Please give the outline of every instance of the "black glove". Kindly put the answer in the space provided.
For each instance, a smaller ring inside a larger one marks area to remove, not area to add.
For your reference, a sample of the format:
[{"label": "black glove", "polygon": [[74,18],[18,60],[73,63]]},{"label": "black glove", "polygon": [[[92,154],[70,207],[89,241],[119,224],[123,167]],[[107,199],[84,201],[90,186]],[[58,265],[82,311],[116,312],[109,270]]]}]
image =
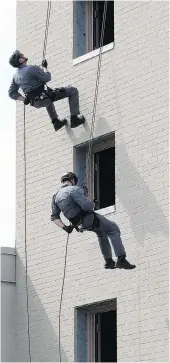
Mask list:
[{"label": "black glove", "polygon": [[66,226],[66,224],[63,228],[63,230],[65,230],[68,234],[72,233],[72,232],[74,228],[74,226],[72,225]]},{"label": "black glove", "polygon": [[54,91],[57,92],[65,92],[65,87],[61,87],[59,88],[55,88]]},{"label": "black glove", "polygon": [[42,62],[42,67],[47,68],[48,66],[47,60],[45,58]]},{"label": "black glove", "polygon": [[23,105],[28,105],[30,102],[27,97],[25,97],[23,103],[25,104]]}]

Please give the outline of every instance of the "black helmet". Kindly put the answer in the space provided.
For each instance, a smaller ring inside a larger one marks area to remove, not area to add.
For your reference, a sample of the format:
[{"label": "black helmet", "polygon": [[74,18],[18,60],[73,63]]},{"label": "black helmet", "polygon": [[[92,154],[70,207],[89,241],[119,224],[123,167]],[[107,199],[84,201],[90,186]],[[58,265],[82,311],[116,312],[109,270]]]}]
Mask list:
[{"label": "black helmet", "polygon": [[[9,64],[15,68],[19,68],[21,64],[19,61],[19,59],[22,55],[23,54],[19,52],[21,51],[16,50],[11,56],[9,59]],[[24,57],[26,62],[28,59]]]},{"label": "black helmet", "polygon": [[64,174],[61,178],[61,183],[62,183],[67,180],[71,181],[69,180],[73,179],[75,180],[75,184],[77,184],[78,180],[78,177],[72,172],[68,172]]}]

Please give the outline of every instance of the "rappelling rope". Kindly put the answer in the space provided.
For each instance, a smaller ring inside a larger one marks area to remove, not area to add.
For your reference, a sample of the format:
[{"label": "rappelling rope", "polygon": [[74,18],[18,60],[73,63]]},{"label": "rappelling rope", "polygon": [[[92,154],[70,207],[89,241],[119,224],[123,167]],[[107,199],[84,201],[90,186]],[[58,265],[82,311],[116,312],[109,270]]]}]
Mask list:
[{"label": "rappelling rope", "polygon": [[[92,119],[90,135],[88,151],[87,162],[87,167],[86,172],[87,174],[86,179],[86,183],[88,179],[91,156],[92,145],[94,132],[94,127],[96,115],[96,111],[98,95],[99,84],[101,67],[102,55],[104,37],[106,20],[107,8],[108,1],[105,1],[104,6],[103,14],[102,27],[100,41],[100,45],[98,63],[96,81],[95,89],[95,93],[93,105]],[[62,287],[60,300],[59,317],[59,357],[61,363],[61,358],[61,313],[63,296],[64,288],[65,276],[66,272],[67,254],[69,238],[69,234],[68,233],[66,244],[65,259],[64,268],[64,272],[62,282]]]},{"label": "rappelling rope", "polygon": [[[94,127],[96,115],[96,111],[98,95],[99,84],[101,67],[102,54],[104,37],[106,18],[107,10],[107,5],[108,1],[105,1],[104,6],[102,25],[101,35],[100,40],[99,54],[97,72],[95,89],[95,93],[93,106],[92,119],[90,135],[88,152],[87,163],[87,171],[86,169],[87,175],[86,180],[88,180],[89,168],[90,163],[91,159],[91,154],[92,146],[94,131]],[[27,248],[27,244],[26,235],[27,231],[26,227],[26,201],[27,197],[26,192],[26,137],[25,130],[26,132],[25,115],[25,105],[24,107],[24,166],[25,176],[24,180],[25,180],[24,184],[25,192],[25,250],[26,272],[26,284],[27,306],[27,330],[28,334],[29,352],[29,361],[32,362],[31,355],[30,327],[29,308],[28,280],[28,269]],[[67,255],[68,245],[69,239],[69,235],[68,233],[66,244],[64,271],[62,282],[61,296],[60,300],[59,315],[59,351],[60,363],[61,361],[61,314],[64,286],[66,269]],[[44,41],[43,50],[43,59],[45,59],[46,52],[47,46],[48,34],[49,24],[51,12],[51,1],[48,1],[47,8],[46,21]]]},{"label": "rappelling rope", "polygon": [[45,59],[47,46],[48,36],[49,24],[51,12],[51,2],[53,1],[48,1],[47,8],[46,19],[45,34],[44,38],[43,51],[43,59]]},{"label": "rappelling rope", "polygon": [[65,254],[64,271],[62,283],[61,295],[60,299],[59,316],[59,334],[58,338],[59,342],[59,357],[61,363],[61,313],[62,303],[64,287],[65,278],[66,268],[67,257],[67,253],[69,238],[69,233],[67,236],[66,247]]},{"label": "rappelling rope", "polygon": [[[30,325],[29,304],[28,279],[28,271],[27,242],[27,207],[26,209],[27,205],[26,206],[27,201],[27,197],[26,180],[27,176],[26,161],[26,117],[25,104],[24,106],[24,207],[25,211],[24,220],[25,218],[24,227],[24,235],[25,255],[25,274],[26,294],[26,299],[27,319],[27,326],[28,344],[28,348],[29,362],[32,362],[31,351],[31,346]],[[48,1],[47,8],[46,21],[45,32],[43,50],[43,59],[45,58],[47,46],[48,34],[49,23],[51,11],[51,1]]]},{"label": "rappelling rope", "polygon": [[24,192],[25,196],[24,201],[24,208],[25,212],[24,219],[24,235],[25,255],[25,270],[26,290],[26,299],[27,319],[27,326],[28,344],[28,348],[29,362],[32,362],[31,355],[31,346],[30,327],[29,307],[29,302],[28,283],[28,267],[27,248],[27,225],[26,221],[27,215],[26,216],[27,211],[26,207],[27,199],[26,180],[27,171],[26,168],[26,141],[25,143],[26,137],[26,126],[25,122],[26,118],[25,115],[26,113],[25,108],[25,104],[24,106]]},{"label": "rappelling rope", "polygon": [[93,105],[92,119],[90,135],[88,153],[87,160],[86,179],[86,183],[88,182],[89,170],[90,169],[91,155],[93,139],[94,132],[94,128],[96,116],[96,111],[98,96],[99,85],[101,68],[102,54],[104,37],[105,31],[106,17],[107,13],[107,9],[108,1],[105,1],[104,6],[103,14],[102,27],[100,41],[100,45],[98,61],[97,74],[96,78],[95,93]]}]

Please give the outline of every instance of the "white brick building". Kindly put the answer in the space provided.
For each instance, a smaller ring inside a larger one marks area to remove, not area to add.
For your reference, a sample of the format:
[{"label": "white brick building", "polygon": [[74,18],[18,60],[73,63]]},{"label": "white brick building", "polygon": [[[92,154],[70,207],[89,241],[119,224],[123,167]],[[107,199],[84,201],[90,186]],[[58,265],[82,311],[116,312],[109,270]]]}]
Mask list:
[{"label": "white brick building", "polygon": [[[106,343],[102,337],[108,332],[112,339],[113,353],[116,361],[127,361],[168,362],[168,168],[168,6],[168,1],[114,1],[114,39],[104,46],[94,136],[97,140],[104,135],[112,138],[112,147],[116,152],[115,171],[115,201],[101,211],[110,219],[116,221],[121,228],[122,236],[129,260],[136,263],[137,267],[134,271],[114,270],[104,270],[101,252],[95,235],[89,233],[79,234],[75,232],[70,236],[61,320],[62,361],[106,361]],[[92,33],[86,29],[89,19],[75,22],[75,14],[88,14],[93,7],[73,9],[73,1],[52,1],[52,5],[48,39],[47,58],[53,79],[50,86],[62,86],[71,84],[79,88],[81,111],[87,118],[86,125],[72,130],[69,126],[55,133],[45,109],[36,110],[28,106],[26,110],[26,187],[27,197],[26,220],[26,235],[28,259],[28,282],[30,337],[32,362],[53,362],[59,360],[58,347],[58,316],[64,264],[66,234],[50,222],[51,206],[51,198],[59,186],[62,173],[67,170],[79,170],[78,158],[82,152],[74,147],[89,140],[89,131],[91,123],[98,57],[91,40]],[[18,102],[17,111],[17,182],[16,285],[17,310],[15,315],[16,319],[16,361],[25,362],[29,360],[28,349],[25,272],[24,145],[23,105]],[[47,5],[47,1],[17,1],[17,48],[28,55],[30,63],[41,64]],[[64,100],[55,104],[60,117],[69,116],[68,101]],[[97,319],[102,323],[99,332],[95,334],[95,344],[93,339]],[[112,328],[106,324],[106,315],[112,320]],[[93,153],[99,156],[99,150],[94,148]],[[112,316],[103,313],[112,310]],[[83,33],[86,41],[82,46]],[[98,174],[99,184],[103,182]],[[115,317],[117,309],[117,322]]]}]

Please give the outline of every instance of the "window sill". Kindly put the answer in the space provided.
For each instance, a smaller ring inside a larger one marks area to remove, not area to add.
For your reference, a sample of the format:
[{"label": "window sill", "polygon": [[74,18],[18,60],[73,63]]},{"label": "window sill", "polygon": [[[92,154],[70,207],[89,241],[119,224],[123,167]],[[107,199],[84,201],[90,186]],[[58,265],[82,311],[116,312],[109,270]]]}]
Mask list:
[{"label": "window sill", "polygon": [[[100,48],[97,49],[92,51],[88,53],[74,59],[73,60],[73,65],[76,65],[85,61],[99,55]],[[102,54],[114,48],[114,42],[108,44],[103,47]]]},{"label": "window sill", "polygon": [[96,213],[100,214],[101,215],[106,215],[110,214],[115,213],[116,207],[115,209],[115,205],[113,205],[111,206],[97,210],[96,209]]}]

